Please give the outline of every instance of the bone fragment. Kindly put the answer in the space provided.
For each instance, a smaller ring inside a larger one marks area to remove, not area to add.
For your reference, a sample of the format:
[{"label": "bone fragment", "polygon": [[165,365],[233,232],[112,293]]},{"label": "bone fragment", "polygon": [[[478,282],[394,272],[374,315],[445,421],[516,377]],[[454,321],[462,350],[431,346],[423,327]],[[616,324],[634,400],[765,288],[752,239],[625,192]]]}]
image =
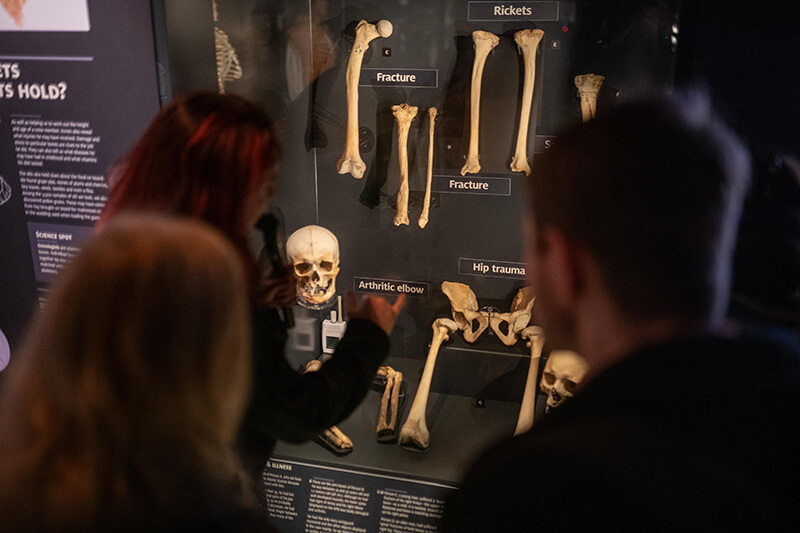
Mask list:
[{"label": "bone fragment", "polygon": [[[488,314],[480,312],[475,294],[467,285],[455,282],[446,282],[442,282],[442,291],[447,296],[451,303],[451,310],[453,318],[457,325],[457,329],[461,330],[466,341],[472,343],[478,338],[489,325],[489,321]],[[477,321],[477,326],[472,325],[474,321]]]},{"label": "bone fragment", "polygon": [[[531,310],[535,300],[532,287],[524,287],[519,290],[512,303],[511,312],[492,314],[489,318],[489,322],[492,329],[501,341],[508,346],[513,346],[518,340],[518,334],[527,326],[530,321],[531,315]],[[507,323],[508,329],[506,333],[503,333],[500,327],[501,323]]]},{"label": "bone fragment", "polygon": [[396,214],[394,218],[394,225],[409,225],[408,210],[409,184],[407,142],[410,125],[413,120],[416,116],[418,108],[404,103],[392,106],[393,115],[396,117],[398,125],[398,155],[400,170],[400,184],[397,196]]},{"label": "bone fragment", "polygon": [[[338,427],[334,425],[322,431],[322,438],[324,439],[333,445],[341,452],[346,452],[353,449],[353,443]],[[315,359],[309,361],[305,366],[304,373],[315,372],[321,369],[323,363],[320,361]]]},{"label": "bone fragment", "polygon": [[350,173],[353,177],[358,179],[362,178],[367,166],[360,157],[358,145],[359,128],[358,117],[358,87],[363,56],[371,41],[378,37],[388,37],[392,34],[393,28],[392,24],[386,20],[382,20],[375,24],[371,24],[362,19],[356,27],[356,35],[349,59],[346,74],[347,102],[348,113],[347,117],[346,136],[344,153],[337,163],[337,170],[340,175]]},{"label": "bone fragment", "polygon": [[331,427],[323,431],[324,438],[334,445],[341,451],[349,450],[353,448],[353,442],[336,426],[331,426]]},{"label": "bone fragment", "polygon": [[537,392],[537,380],[539,365],[545,339],[542,328],[535,326],[530,326],[522,330],[520,336],[524,339],[526,339],[531,351],[531,358],[517,424],[514,434],[515,436],[527,432],[532,426],[534,422],[535,408],[535,403]]},{"label": "bone fragment", "polygon": [[592,74],[579,75],[574,78],[574,82],[578,90],[580,101],[582,117],[583,123],[594,118],[596,113],[597,97],[604,80],[604,76]]},{"label": "bone fragment", "polygon": [[543,30],[533,29],[527,29],[515,32],[515,40],[523,56],[525,68],[521,112],[515,154],[510,166],[511,170],[515,172],[525,172],[526,175],[530,175],[531,171],[528,161],[527,154],[528,135],[530,115],[534,89],[536,55],[538,46],[544,34]]},{"label": "bone fragment", "polygon": [[448,339],[450,334],[458,329],[457,323],[444,317],[435,320],[432,326],[434,333],[420,382],[407,419],[400,432],[399,442],[402,446],[422,451],[427,450],[430,444],[430,435],[426,422],[426,411],[431,382],[438,353],[442,342]]},{"label": "bone fragment", "polygon": [[[396,429],[399,404],[399,395],[403,377],[402,372],[398,372],[390,367],[380,367],[378,374],[386,377],[387,381],[385,390],[382,397],[379,418],[377,426],[377,434],[379,439],[386,435],[393,435]],[[381,369],[385,369],[382,374]]]},{"label": "bone fragment", "polygon": [[428,159],[427,174],[426,189],[422,212],[418,221],[420,228],[424,228],[427,224],[429,219],[429,214],[433,166],[434,142],[434,136],[435,122],[437,110],[434,106],[428,109],[429,119],[429,136]]},{"label": "bone fragment", "polygon": [[[387,418],[390,416],[389,411],[390,407],[391,393],[394,382],[396,372],[390,367],[380,367],[378,374],[386,377],[386,386],[381,401],[379,417],[377,428],[378,435],[388,430],[389,426]],[[385,369],[383,373],[380,372],[381,369]]]},{"label": "bone fragment", "polygon": [[480,112],[480,101],[482,77],[484,66],[489,53],[499,42],[499,37],[487,31],[477,30],[472,33],[475,49],[475,57],[473,66],[470,99],[470,140],[467,159],[461,170],[461,175],[478,173],[481,168],[479,161],[479,134]]}]

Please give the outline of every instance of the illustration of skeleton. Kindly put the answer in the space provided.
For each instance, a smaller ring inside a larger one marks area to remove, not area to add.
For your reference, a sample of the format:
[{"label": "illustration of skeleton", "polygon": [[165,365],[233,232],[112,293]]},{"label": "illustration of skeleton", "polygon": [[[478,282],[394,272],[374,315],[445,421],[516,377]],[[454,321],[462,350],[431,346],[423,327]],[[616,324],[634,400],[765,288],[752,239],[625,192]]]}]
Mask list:
[{"label": "illustration of skeleton", "polygon": [[[224,83],[236,80],[241,79],[243,72],[236,52],[230,41],[228,36],[225,32],[215,25],[215,43],[217,76],[219,92],[224,94],[225,90]],[[215,24],[219,22],[218,18],[217,1],[213,1],[213,15]]]},{"label": "illustration of skeleton", "polygon": [[0,206],[4,204],[11,198],[12,192],[11,188],[5,180],[0,175]]},{"label": "illustration of skeleton", "polygon": [[4,9],[13,19],[17,27],[22,28],[24,24],[23,8],[27,0],[0,0]]}]

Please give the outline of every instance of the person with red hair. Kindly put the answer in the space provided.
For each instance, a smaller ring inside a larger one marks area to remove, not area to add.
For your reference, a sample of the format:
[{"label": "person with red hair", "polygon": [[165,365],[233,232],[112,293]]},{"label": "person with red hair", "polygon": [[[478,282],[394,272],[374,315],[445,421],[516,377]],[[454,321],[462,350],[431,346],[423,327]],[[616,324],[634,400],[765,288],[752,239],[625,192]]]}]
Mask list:
[{"label": "person with red hair", "polygon": [[404,301],[402,295],[393,305],[378,296],[365,296],[360,304],[352,294],[348,298],[348,328],[332,359],[317,373],[298,374],[287,362],[284,355],[287,333],[276,309],[295,299],[295,281],[291,272],[281,280],[264,280],[248,244],[248,237],[274,193],[274,172],[280,151],[271,120],[261,108],[238,96],[212,93],[193,93],[174,100],[159,113],[129,154],[110,171],[109,184],[111,188],[108,202],[97,224],[101,230],[110,219],[125,211],[150,211],[201,219],[222,231],[237,249],[250,283],[253,337],[254,381],[253,395],[240,436],[240,452],[256,480],[277,439],[300,443],[344,419],[363,399],[378,367],[389,352],[389,335]]}]

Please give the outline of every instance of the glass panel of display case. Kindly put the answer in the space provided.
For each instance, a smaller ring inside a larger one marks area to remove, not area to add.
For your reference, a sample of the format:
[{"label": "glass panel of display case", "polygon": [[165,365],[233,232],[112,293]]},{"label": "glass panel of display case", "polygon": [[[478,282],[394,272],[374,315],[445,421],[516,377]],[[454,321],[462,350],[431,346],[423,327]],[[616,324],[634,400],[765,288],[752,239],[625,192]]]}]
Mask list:
[{"label": "glass panel of display case", "polygon": [[[527,275],[520,224],[526,208],[526,181],[539,156],[557,141],[559,128],[591,117],[619,103],[672,88],[680,19],[679,1],[537,1],[401,0],[392,2],[217,0],[213,9],[219,88],[265,104],[277,120],[283,146],[276,202],[284,214],[287,235],[312,224],[333,233],[339,249],[335,290],[409,296],[397,324],[387,365],[404,376],[396,395],[396,428],[382,435],[376,430],[390,377],[386,370],[359,409],[337,427],[354,443],[348,453],[317,443],[277,445],[277,457],[265,471],[265,480],[280,526],[291,532],[298,514],[319,518],[315,510],[336,490],[365,491],[381,502],[337,511],[357,525],[388,520],[402,493],[428,499],[430,516],[419,523],[436,525],[435,501],[456,486],[470,462],[490,443],[514,435],[529,368],[542,371],[549,349],[541,346],[541,331],[523,330],[538,323],[535,300],[520,293]],[[323,354],[341,314],[332,319],[336,296],[298,309],[288,357],[299,367]],[[427,426],[426,442],[397,443],[422,382],[429,382],[429,396],[415,422]],[[539,390],[534,417],[544,416],[546,394]],[[444,294],[442,282],[460,283],[458,295]],[[543,356],[538,368],[530,365],[532,353]],[[437,361],[424,373],[430,351]]]}]

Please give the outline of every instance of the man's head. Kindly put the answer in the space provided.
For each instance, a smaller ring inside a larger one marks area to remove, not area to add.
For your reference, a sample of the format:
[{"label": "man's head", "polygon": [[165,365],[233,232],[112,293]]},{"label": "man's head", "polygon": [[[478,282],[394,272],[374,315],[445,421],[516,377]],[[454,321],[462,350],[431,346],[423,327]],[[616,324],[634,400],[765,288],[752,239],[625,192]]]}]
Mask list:
[{"label": "man's head", "polygon": [[[528,240],[533,284],[537,291],[537,302],[550,338],[566,340],[575,332],[574,298],[593,280],[601,286],[615,312],[630,322],[646,320],[676,321],[696,326],[713,325],[724,317],[729,291],[730,265],[738,217],[749,174],[748,152],[728,129],[714,117],[706,99],[697,95],[625,105],[562,133],[548,153],[536,161],[529,184],[531,211]],[[582,268],[590,263],[594,278]]]}]

